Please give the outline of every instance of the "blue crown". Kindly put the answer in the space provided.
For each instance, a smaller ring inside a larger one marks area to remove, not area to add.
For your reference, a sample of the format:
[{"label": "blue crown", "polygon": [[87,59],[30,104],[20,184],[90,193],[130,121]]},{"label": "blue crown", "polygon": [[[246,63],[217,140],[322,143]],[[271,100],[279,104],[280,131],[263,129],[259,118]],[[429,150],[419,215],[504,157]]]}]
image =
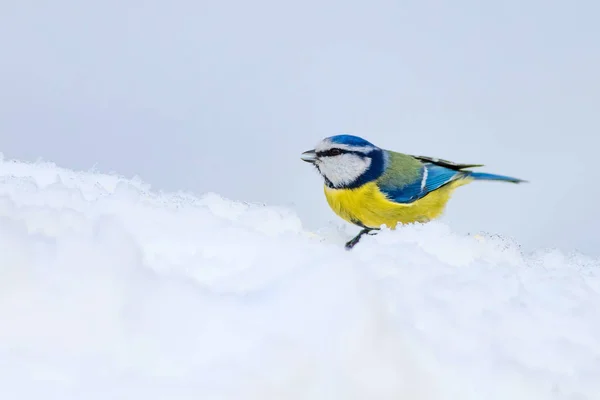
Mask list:
[{"label": "blue crown", "polygon": [[332,136],[328,138],[332,143],[348,145],[353,146],[374,146],[373,144],[366,140],[360,137],[351,135],[342,134],[340,135]]}]

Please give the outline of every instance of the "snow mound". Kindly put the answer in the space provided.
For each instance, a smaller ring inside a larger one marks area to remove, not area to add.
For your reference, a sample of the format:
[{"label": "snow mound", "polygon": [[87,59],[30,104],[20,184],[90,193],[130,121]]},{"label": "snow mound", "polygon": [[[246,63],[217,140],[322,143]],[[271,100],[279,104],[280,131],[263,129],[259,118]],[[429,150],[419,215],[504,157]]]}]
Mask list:
[{"label": "snow mound", "polygon": [[73,172],[48,163],[29,164],[0,159],[0,398],[5,399],[297,399],[487,399],[597,399],[600,392],[600,263],[594,259],[547,250],[525,255],[516,243],[496,237],[459,236],[438,221],[364,238],[352,252],[345,251],[342,244],[355,232],[333,227],[317,233],[306,232],[293,210],[230,201],[212,193],[199,197],[178,193],[156,193],[139,180],[88,172]]}]

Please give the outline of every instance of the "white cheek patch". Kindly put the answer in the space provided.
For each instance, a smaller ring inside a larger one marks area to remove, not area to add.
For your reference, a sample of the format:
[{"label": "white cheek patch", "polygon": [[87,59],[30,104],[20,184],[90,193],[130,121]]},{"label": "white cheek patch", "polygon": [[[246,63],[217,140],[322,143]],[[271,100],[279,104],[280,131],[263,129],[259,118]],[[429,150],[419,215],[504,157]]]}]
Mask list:
[{"label": "white cheek patch", "polygon": [[343,154],[341,155],[321,158],[318,165],[320,171],[334,186],[339,187],[350,184],[356,180],[367,171],[371,164],[372,160],[366,157],[361,157],[355,154]]}]

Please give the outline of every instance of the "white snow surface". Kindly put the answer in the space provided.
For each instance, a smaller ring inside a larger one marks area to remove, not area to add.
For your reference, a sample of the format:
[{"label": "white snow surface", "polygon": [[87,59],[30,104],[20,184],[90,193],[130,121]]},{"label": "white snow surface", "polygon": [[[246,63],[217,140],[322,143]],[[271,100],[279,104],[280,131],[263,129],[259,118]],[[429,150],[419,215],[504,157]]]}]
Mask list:
[{"label": "white snow surface", "polygon": [[139,180],[92,172],[76,172],[47,163],[26,163],[0,159],[0,399],[108,399],[205,399],[370,399],[504,399],[600,399],[600,262],[578,254],[564,254],[551,249],[525,254],[516,242],[493,236],[458,235],[441,222],[409,226],[363,239],[352,252],[342,246],[358,230],[337,222],[315,234],[306,231],[292,209],[232,202],[212,193],[199,197],[178,193],[156,193]]}]

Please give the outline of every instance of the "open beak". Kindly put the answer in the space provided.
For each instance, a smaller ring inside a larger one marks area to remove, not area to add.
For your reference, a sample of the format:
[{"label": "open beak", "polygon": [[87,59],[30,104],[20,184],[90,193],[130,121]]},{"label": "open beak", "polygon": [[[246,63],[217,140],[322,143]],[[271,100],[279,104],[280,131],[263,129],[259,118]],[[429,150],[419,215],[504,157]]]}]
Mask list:
[{"label": "open beak", "polygon": [[310,151],[306,151],[301,154],[301,159],[306,162],[313,163],[317,162],[317,158],[315,150],[308,150]]}]

